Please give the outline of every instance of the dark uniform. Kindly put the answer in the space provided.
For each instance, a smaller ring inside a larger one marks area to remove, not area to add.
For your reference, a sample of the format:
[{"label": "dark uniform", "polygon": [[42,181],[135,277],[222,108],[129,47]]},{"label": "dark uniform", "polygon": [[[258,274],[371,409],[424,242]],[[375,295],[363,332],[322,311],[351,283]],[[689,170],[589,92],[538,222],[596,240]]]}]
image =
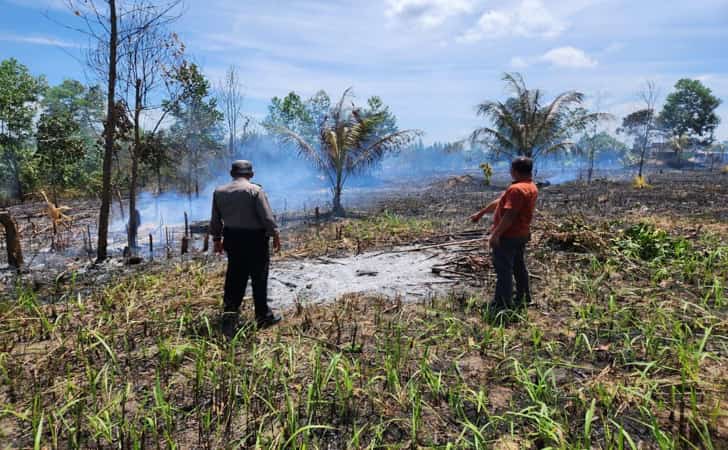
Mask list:
[{"label": "dark uniform", "polygon": [[214,241],[218,242],[224,238],[223,246],[228,258],[228,265],[226,274],[224,300],[225,309],[224,326],[228,328],[237,321],[237,315],[246,289],[248,278],[252,280],[252,286],[256,318],[260,326],[277,322],[280,318],[274,315],[267,304],[267,283],[270,257],[269,244],[270,237],[278,235],[278,228],[265,193],[260,186],[248,181],[253,173],[251,164],[247,161],[234,161],[231,173],[235,179],[230,183],[217,188],[213,195],[210,231]]}]

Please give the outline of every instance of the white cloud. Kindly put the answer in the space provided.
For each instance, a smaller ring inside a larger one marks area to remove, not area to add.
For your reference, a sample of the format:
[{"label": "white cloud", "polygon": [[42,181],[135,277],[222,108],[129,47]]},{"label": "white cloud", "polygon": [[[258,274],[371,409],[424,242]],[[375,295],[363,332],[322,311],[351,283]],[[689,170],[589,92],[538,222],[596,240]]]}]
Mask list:
[{"label": "white cloud", "polygon": [[25,44],[29,44],[60,47],[65,48],[81,48],[79,44],[67,41],[65,41],[52,37],[34,35],[36,36],[27,36],[8,34],[10,35],[0,35],[0,41],[11,42]]},{"label": "white cloud", "polygon": [[387,0],[388,8],[386,12],[387,17],[404,21],[405,22],[413,22],[425,28],[432,28],[441,25],[449,18],[456,15],[472,12],[474,5],[474,0]]},{"label": "white cloud", "polygon": [[545,53],[541,58],[542,60],[550,63],[555,66],[573,68],[590,68],[594,67],[598,64],[596,60],[587,55],[583,50],[569,46],[563,47],[555,48]]},{"label": "white cloud", "polygon": [[476,26],[467,31],[457,39],[464,43],[470,43],[479,41],[485,38],[493,38],[505,36],[511,31],[512,21],[512,16],[502,11],[490,11],[483,14],[480,18]]},{"label": "white cloud", "polygon": [[510,8],[488,10],[481,15],[476,25],[469,29],[458,38],[458,42],[467,43],[477,42],[482,40],[510,36],[535,37],[552,38],[558,36],[567,28],[567,24],[561,19],[556,16],[544,4],[541,0],[524,0]]},{"label": "white cloud", "polygon": [[524,69],[528,67],[529,65],[528,60],[527,62],[524,58],[517,56],[513,57],[512,57],[510,61],[509,66],[514,69]]}]

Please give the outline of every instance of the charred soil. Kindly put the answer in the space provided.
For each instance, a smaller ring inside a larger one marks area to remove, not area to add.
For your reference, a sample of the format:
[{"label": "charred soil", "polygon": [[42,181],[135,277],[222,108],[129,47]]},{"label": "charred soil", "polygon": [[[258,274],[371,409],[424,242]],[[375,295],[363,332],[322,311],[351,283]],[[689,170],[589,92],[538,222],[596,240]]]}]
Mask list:
[{"label": "charred soil", "polygon": [[[132,268],[86,290],[79,290],[72,272],[48,289],[19,281],[0,303],[0,438],[4,448],[98,448],[379,448],[383,447],[528,448],[728,448],[728,292],[725,287],[728,276],[728,176],[688,173],[652,177],[649,189],[634,189],[631,184],[601,181],[544,187],[529,252],[536,303],[527,309],[497,313],[488,309],[494,279],[488,254],[479,240],[487,226],[467,223],[467,217],[499,192],[464,179],[389,198],[339,221],[310,220],[287,234],[283,263],[328,264],[333,279],[342,260],[407,253],[428,254],[431,273],[452,284],[448,294],[384,296],[375,292],[338,295],[324,303],[296,302],[284,310],[285,321],[275,328],[255,331],[250,310],[236,338],[229,342],[218,332],[223,264],[208,255]],[[384,263],[359,275],[374,278],[393,268]]]}]

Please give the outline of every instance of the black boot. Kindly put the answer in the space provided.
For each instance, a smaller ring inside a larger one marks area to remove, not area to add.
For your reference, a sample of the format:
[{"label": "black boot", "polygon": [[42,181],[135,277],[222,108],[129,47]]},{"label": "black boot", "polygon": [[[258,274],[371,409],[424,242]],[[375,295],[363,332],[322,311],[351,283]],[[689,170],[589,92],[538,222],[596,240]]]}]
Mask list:
[{"label": "black boot", "polygon": [[231,339],[234,337],[237,332],[238,326],[238,312],[227,311],[223,313],[222,326],[222,331],[225,336]]},{"label": "black boot", "polygon": [[276,324],[282,320],[282,317],[278,314],[276,314],[271,311],[265,316],[256,318],[257,325],[259,329],[266,328]]}]

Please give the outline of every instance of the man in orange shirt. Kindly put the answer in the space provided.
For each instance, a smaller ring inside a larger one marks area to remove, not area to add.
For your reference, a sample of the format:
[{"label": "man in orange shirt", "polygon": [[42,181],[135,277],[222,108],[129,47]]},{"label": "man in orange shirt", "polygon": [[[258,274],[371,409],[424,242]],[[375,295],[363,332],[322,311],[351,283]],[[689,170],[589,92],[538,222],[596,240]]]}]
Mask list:
[{"label": "man in orange shirt", "polygon": [[[531,300],[529,284],[529,276],[525,261],[525,247],[530,238],[530,227],[538,195],[538,190],[532,179],[533,160],[526,157],[518,157],[511,162],[511,174],[513,182],[501,196],[480,211],[469,218],[476,223],[486,214],[495,212],[489,242],[492,252],[493,263],[497,276],[497,280],[493,306],[500,309],[530,304]],[[512,301],[514,276],[516,281],[516,302]]]}]

